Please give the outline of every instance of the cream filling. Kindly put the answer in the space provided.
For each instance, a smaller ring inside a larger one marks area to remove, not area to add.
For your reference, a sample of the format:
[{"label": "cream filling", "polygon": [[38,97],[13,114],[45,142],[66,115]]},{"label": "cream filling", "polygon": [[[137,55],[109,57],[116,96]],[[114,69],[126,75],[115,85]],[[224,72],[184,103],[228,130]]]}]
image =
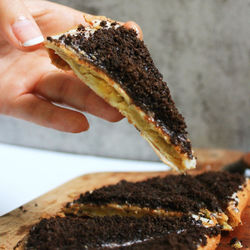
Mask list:
[{"label": "cream filling", "polygon": [[[73,203],[68,207],[63,208],[63,212],[66,214],[73,214],[79,216],[87,216],[92,217],[99,216],[103,217],[104,216],[112,216],[116,215],[123,216],[130,216],[138,218],[142,217],[146,215],[162,216],[169,217],[180,217],[184,215],[184,212],[171,211],[167,211],[163,209],[151,209],[146,207],[142,207],[131,205],[122,205],[111,203],[104,205],[100,205],[100,206],[92,204],[85,204]],[[191,214],[192,218],[196,220],[201,220],[204,227],[211,227],[215,226],[219,221],[216,219],[219,218],[219,214],[213,214],[206,209],[202,209],[198,214]],[[221,218],[223,218],[223,223],[226,224],[228,217],[224,214],[220,214]]]},{"label": "cream filling", "polygon": [[107,247],[111,248],[120,247],[129,246],[140,243],[150,240],[152,238],[148,238],[143,240],[139,240],[129,241],[121,244],[115,243],[106,243],[101,245],[101,247]]},{"label": "cream filling", "polygon": [[250,192],[250,182],[248,178],[246,178],[245,184],[240,186],[237,188],[242,189],[234,193],[233,194],[230,198],[232,199],[228,204],[226,211],[227,214],[229,218],[229,223],[232,227],[236,227],[240,224],[242,224],[241,217],[242,212],[247,205],[249,194],[248,196],[248,192]]},{"label": "cream filling", "polygon": [[78,216],[91,216],[89,217],[99,216],[103,217],[104,216],[111,216],[115,215],[124,216],[131,216],[139,218],[145,215],[169,216],[171,217],[175,216],[179,216],[178,217],[183,215],[183,213],[179,212],[172,211],[168,211],[161,209],[152,209],[144,207],[135,206],[129,205],[122,205],[111,203],[106,205],[102,205],[98,206],[93,204],[82,204],[74,203],[76,204],[72,204],[69,208],[64,208],[63,211],[67,214],[74,214]]}]

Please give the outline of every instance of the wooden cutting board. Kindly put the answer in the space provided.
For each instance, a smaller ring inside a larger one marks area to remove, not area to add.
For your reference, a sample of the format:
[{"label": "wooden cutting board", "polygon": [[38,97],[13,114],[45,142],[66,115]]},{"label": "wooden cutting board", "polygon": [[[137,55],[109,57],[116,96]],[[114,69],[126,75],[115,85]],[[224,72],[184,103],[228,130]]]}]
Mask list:
[{"label": "wooden cutting board", "polygon": [[[1,217],[0,218],[0,249],[11,249],[26,235],[33,224],[39,221],[40,217],[46,217],[57,214],[67,202],[71,201],[81,193],[98,188],[104,185],[114,184],[123,179],[130,181],[137,181],[156,176],[163,176],[172,173],[170,170],[166,172],[126,173],[102,173],[90,174],[79,177],[61,186],[17,209]],[[219,170],[223,166],[238,160],[243,154],[237,151],[215,150],[203,150],[199,149],[195,151],[198,158],[198,168],[189,172],[191,174],[195,174],[207,170]],[[228,244],[233,236],[243,241],[243,245],[246,245],[250,247],[250,200],[248,206],[245,210],[243,216],[244,225],[239,227],[233,232],[223,237],[220,245],[218,249],[231,249]]]}]

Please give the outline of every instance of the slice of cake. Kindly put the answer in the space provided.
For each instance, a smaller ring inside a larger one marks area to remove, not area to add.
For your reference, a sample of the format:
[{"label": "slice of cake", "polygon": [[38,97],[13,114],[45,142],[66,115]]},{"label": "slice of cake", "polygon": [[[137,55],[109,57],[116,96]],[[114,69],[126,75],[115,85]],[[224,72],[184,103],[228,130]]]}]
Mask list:
[{"label": "slice of cake", "polygon": [[78,77],[94,91],[111,105],[118,109],[140,132],[143,137],[148,141],[155,151],[165,163],[174,168],[182,171],[196,167],[196,161],[193,155],[190,142],[187,137],[186,126],[184,119],[175,106],[166,83],[158,70],[155,66],[150,54],[143,41],[137,38],[137,34],[134,30],[125,28],[118,23],[103,17],[95,17],[93,18],[85,18],[89,23],[89,27],[84,27],[81,25],[67,32],[53,36],[47,38],[45,45],[48,49],[53,63],[60,68],[67,70],[72,69]]},{"label": "slice of cake", "polygon": [[72,202],[67,204],[64,211],[68,214],[72,212],[76,215],[101,216],[118,214],[139,217],[145,214],[177,215],[178,216],[187,213],[197,213],[202,209],[219,210],[219,204],[217,199],[212,194],[207,191],[206,187],[193,177],[189,175],[169,175],[164,178],[157,177],[149,179],[145,181],[135,182],[122,181],[117,184],[103,187],[80,195],[80,197]]},{"label": "slice of cake", "polygon": [[250,179],[246,178],[240,174],[234,173],[236,174],[231,174],[228,172],[208,172],[196,176],[197,181],[198,180],[206,186],[207,190],[215,196],[220,204],[221,209],[226,213],[229,218],[228,224],[233,228],[238,226],[241,222],[241,218],[242,212],[246,206],[250,195]]},{"label": "slice of cake", "polygon": [[208,224],[214,224],[217,220],[225,230],[231,230],[240,223],[240,219],[241,213],[246,205],[248,199],[249,193],[250,182],[240,175],[221,172],[209,172],[195,177],[188,175],[169,175],[163,178],[158,177],[139,182],[131,183],[133,182],[122,181],[115,185],[106,186],[84,194],[81,194],[79,198],[70,203],[63,209],[66,214],[81,216],[97,216],[116,215],[140,217],[146,214],[166,216],[181,216],[184,214],[188,214]]},{"label": "slice of cake", "polygon": [[110,217],[78,218],[70,217],[58,217],[42,220],[30,230],[29,236],[19,244],[16,249],[36,250],[45,249],[127,249],[168,249],[179,250],[188,249],[192,250],[199,249],[215,249],[220,240],[220,227],[216,225],[212,227],[204,227],[201,222],[189,217],[184,216],[180,218],[175,218],[145,216],[140,218],[128,217],[112,216]]}]

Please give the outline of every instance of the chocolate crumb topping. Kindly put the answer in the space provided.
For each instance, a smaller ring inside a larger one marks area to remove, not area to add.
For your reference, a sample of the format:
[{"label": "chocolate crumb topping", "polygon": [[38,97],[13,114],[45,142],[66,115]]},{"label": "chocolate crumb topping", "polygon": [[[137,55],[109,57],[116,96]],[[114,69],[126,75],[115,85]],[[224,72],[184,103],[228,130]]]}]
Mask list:
[{"label": "chocolate crumb topping", "polygon": [[[110,28],[107,28],[107,21],[101,21],[100,26],[105,28],[99,29],[90,35],[88,39],[85,38],[83,26],[78,26],[78,34],[68,34],[65,36],[61,36],[59,40],[77,52],[85,51],[85,55],[80,54],[83,60],[87,60],[96,66],[100,68],[118,83],[138,106],[146,113],[155,120],[157,126],[160,126],[162,130],[170,136],[171,142],[175,145],[179,145],[182,153],[187,153],[190,159],[194,158],[192,157],[191,144],[187,137],[186,125],[183,117],[178,111],[172,98],[168,87],[162,76],[156,67],[144,42],[137,38],[137,34],[134,30],[124,28],[123,26],[115,27],[116,23],[112,23]],[[51,36],[47,40],[51,41]],[[56,39],[54,42],[58,42]]]},{"label": "chocolate crumb topping", "polygon": [[[215,196],[208,192],[207,188],[195,178],[189,175],[169,175],[164,178],[159,178],[159,177],[148,179],[149,180],[134,183],[125,181],[124,180],[115,185],[108,186],[97,189],[92,192],[86,192],[85,194],[81,194],[79,199],[75,200],[74,203],[102,205],[110,203],[116,203],[122,205],[132,205],[142,207],[148,207],[152,209],[164,209],[168,211],[176,211],[185,213],[192,212],[197,212],[202,208],[207,208],[211,211],[218,211],[220,208],[218,201]],[[70,207],[70,203],[66,206]]]},{"label": "chocolate crumb topping", "polygon": [[107,21],[103,21],[105,20],[101,21],[100,26],[102,27],[106,27],[107,25]]},{"label": "chocolate crumb topping", "polygon": [[220,172],[210,171],[212,172],[207,172],[200,175],[197,175],[196,178],[198,180],[205,185],[208,191],[215,196],[220,203],[221,208],[224,210],[232,199],[232,195],[240,190],[242,190],[242,185],[244,185],[245,181],[245,177],[237,173],[231,174],[233,173],[225,172]]},{"label": "chocolate crumb topping", "polygon": [[[168,175],[163,178],[157,177],[134,183],[123,180],[117,184],[107,186],[97,189],[92,192],[88,192],[80,195],[79,199],[73,201],[73,203],[88,204],[94,204],[98,206],[112,203],[116,203],[120,205],[130,205],[142,207],[148,207],[152,209],[163,209],[167,211],[174,211],[186,213],[191,212],[197,213],[200,209],[204,208],[214,212],[225,210],[233,194],[240,190],[240,186],[244,184],[245,178],[238,174],[233,174],[226,172],[207,172],[198,176],[184,175]],[[66,207],[70,207],[72,203],[68,203]]]},{"label": "chocolate crumb topping", "polygon": [[180,218],[166,218],[146,216],[141,218],[124,217],[116,216],[110,217],[79,218],[69,217],[57,217],[49,219],[43,219],[36,225],[31,228],[26,249],[101,249],[99,248],[108,249],[112,248],[119,249],[150,249],[155,249],[154,246],[162,246],[162,249],[197,249],[198,245],[206,246],[206,235],[210,237],[218,235],[221,232],[218,226],[207,228],[203,227],[201,222],[185,216]]}]

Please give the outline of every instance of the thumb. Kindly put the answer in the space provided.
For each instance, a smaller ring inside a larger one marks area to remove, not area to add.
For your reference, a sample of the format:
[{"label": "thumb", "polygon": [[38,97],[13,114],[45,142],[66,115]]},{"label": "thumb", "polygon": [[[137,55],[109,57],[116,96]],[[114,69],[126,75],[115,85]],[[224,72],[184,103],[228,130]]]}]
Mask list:
[{"label": "thumb", "polygon": [[38,26],[24,4],[21,0],[0,0],[0,32],[4,39],[6,39],[10,44],[19,49],[24,50],[28,48],[34,48],[34,46],[41,44],[44,40],[41,32]]}]

